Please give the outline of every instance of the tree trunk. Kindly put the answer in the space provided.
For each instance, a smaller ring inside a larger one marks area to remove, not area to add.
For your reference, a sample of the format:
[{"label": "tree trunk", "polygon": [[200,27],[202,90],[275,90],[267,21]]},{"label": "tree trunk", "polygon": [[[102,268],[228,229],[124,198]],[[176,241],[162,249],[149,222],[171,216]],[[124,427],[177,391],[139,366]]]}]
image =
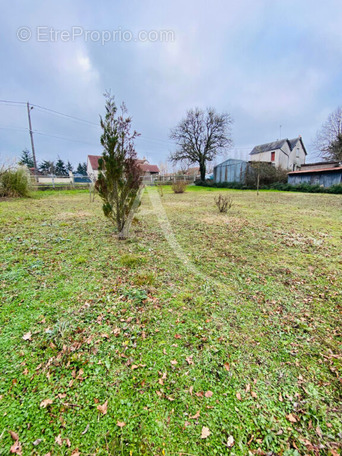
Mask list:
[{"label": "tree trunk", "polygon": [[205,163],[200,163],[200,169],[201,181],[204,182],[205,180],[206,168]]},{"label": "tree trunk", "polygon": [[120,240],[126,240],[128,237],[129,230],[127,226],[126,228],[126,224],[120,232],[119,231],[118,238]]}]

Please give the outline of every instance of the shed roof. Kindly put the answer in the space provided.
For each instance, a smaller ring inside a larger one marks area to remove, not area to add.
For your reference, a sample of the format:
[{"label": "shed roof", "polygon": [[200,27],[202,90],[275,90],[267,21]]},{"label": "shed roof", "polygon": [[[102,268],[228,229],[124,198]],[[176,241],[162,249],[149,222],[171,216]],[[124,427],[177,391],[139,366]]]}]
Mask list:
[{"label": "shed roof", "polygon": [[220,166],[227,164],[232,164],[243,163],[247,163],[246,161],[238,159],[234,159],[231,158],[227,159],[221,163],[215,166],[214,165],[214,169]]},{"label": "shed roof", "polygon": [[342,166],[338,166],[340,167],[328,168],[324,168],[304,170],[293,171],[288,173],[289,174],[307,174],[325,172],[331,172],[342,171]]}]

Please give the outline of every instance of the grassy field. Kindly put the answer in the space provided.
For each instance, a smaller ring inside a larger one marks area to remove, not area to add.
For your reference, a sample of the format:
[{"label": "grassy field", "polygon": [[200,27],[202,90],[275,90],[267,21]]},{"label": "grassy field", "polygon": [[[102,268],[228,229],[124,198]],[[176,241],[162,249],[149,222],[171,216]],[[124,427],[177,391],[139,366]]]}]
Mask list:
[{"label": "grassy field", "polygon": [[232,196],[235,204],[228,215],[219,214],[213,202],[218,190],[194,188],[184,194],[174,195],[167,188],[161,201],[155,189],[146,191],[129,241],[119,242],[114,235],[112,227],[102,214],[100,201],[90,202],[87,192],[38,192],[33,199],[0,202],[1,243],[0,320],[0,455],[9,454],[10,448],[22,455],[268,455],[338,455],[341,451],[342,434],[341,367],[342,252],[341,221],[342,198],[338,195],[297,194],[287,192],[219,191]]}]

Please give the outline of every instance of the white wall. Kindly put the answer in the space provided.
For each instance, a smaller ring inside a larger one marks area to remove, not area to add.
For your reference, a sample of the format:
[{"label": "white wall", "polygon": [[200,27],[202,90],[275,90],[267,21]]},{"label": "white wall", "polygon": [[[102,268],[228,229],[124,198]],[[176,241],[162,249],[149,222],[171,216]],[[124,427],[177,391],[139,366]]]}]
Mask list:
[{"label": "white wall", "polygon": [[68,184],[73,183],[73,177],[67,176],[69,177],[56,177],[52,178],[51,176],[38,176],[38,183],[52,184],[52,183],[59,184]]},{"label": "white wall", "polygon": [[98,170],[93,170],[90,163],[89,156],[87,159],[87,174],[88,176],[93,182],[97,180],[98,178]]},{"label": "white wall", "polygon": [[288,167],[290,170],[294,170],[298,168],[302,165],[305,164],[305,160],[306,156],[300,140],[298,140],[296,146],[295,146],[290,154],[289,160]]}]

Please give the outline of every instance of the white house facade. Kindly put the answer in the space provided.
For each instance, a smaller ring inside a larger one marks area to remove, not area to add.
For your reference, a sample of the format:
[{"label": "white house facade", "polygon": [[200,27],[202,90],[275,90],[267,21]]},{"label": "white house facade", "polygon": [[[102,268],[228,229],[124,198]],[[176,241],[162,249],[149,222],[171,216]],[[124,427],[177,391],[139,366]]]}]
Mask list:
[{"label": "white house facade", "polygon": [[250,154],[250,161],[273,163],[274,166],[293,171],[299,169],[305,163],[305,159],[307,154],[302,138],[300,136],[293,139],[286,139],[264,144],[254,147]]}]

